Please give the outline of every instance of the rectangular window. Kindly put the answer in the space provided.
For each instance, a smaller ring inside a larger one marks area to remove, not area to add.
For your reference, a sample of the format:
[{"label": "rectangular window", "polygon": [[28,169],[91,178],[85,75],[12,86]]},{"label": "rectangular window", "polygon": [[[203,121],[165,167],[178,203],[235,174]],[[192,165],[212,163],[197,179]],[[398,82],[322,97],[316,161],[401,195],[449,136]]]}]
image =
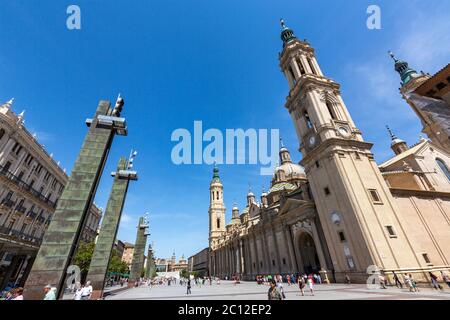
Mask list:
[{"label": "rectangular window", "polygon": [[427,253],[423,253],[422,255],[424,259],[427,264],[430,264],[431,262]]},{"label": "rectangular window", "polygon": [[328,195],[326,196],[330,195],[331,192],[330,191],[328,187],[325,187],[324,190],[325,195]]},{"label": "rectangular window", "polygon": [[355,154],[355,159],[360,160],[361,158],[360,154],[356,151]]},{"label": "rectangular window", "polygon": [[343,242],[347,241],[346,240],[345,235],[343,231],[339,231],[338,233],[340,241]]},{"label": "rectangular window", "polygon": [[283,265],[286,265],[286,261],[284,257],[283,259],[282,262],[283,260]]},{"label": "rectangular window", "polygon": [[319,161],[316,161],[315,164],[318,169],[320,166]]},{"label": "rectangular window", "polygon": [[386,228],[390,237],[396,237],[396,235],[395,231],[392,226],[388,225],[387,227],[386,225]]},{"label": "rectangular window", "polygon": [[272,260],[272,263],[274,267],[275,265],[275,260]]},{"label": "rectangular window", "polygon": [[350,269],[354,269],[355,267],[354,261],[353,261],[352,257],[347,257],[347,262],[348,266]]},{"label": "rectangular window", "polygon": [[369,192],[373,202],[376,203],[382,203],[381,198],[380,198],[378,193],[376,189],[370,189],[368,190]]}]

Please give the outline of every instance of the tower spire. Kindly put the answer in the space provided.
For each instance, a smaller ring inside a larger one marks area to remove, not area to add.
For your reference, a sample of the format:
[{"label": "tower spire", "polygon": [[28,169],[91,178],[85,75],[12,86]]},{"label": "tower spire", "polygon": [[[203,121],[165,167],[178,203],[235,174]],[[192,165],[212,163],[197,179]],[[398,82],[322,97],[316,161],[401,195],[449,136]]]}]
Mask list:
[{"label": "tower spire", "polygon": [[281,18],[280,21],[282,31],[281,32],[281,39],[283,42],[283,46],[288,43],[297,38],[296,37],[294,34],[294,31],[286,26],[284,21],[285,20]]},{"label": "tower spire", "polygon": [[397,139],[396,135],[394,134],[388,125],[386,125],[386,127],[391,138],[391,140],[393,140]]},{"label": "tower spire", "polygon": [[397,59],[392,51],[389,51],[388,53],[390,57],[394,60],[395,64],[395,69],[400,75],[402,81],[402,85],[406,85],[410,80],[418,75],[417,71],[409,67],[408,63],[405,61],[399,60]]},{"label": "tower spire", "polygon": [[407,143],[403,140],[398,138],[392,131],[388,125],[386,125],[386,127],[391,138],[391,148],[394,152],[397,155],[409,149]]}]

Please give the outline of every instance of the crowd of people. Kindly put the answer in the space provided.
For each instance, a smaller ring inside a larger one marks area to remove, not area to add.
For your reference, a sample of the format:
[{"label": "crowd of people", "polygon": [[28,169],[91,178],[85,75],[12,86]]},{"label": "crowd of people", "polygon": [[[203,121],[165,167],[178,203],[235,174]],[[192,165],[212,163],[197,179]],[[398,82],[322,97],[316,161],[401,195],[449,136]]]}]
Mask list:
[{"label": "crowd of people", "polygon": [[[313,296],[315,295],[315,285],[324,283],[321,275],[316,273],[309,274],[265,275],[258,275],[255,280],[258,285],[268,285],[268,300],[282,300],[286,299],[286,294],[284,290],[284,285],[291,286],[297,285],[302,296],[304,296],[306,291]],[[192,287],[195,286],[199,288],[207,284],[211,285],[214,283],[220,286],[220,277],[207,277],[191,276],[185,278],[165,277],[158,277],[151,279],[143,278],[136,282],[135,286],[145,285],[149,286],[160,285],[178,285],[186,287],[186,295],[192,294]],[[400,289],[406,288],[411,292],[420,292],[419,288],[411,272],[400,275],[392,271],[392,285]],[[79,282],[68,288],[73,300],[90,300],[93,290],[93,288],[89,280],[83,285]],[[450,289],[450,277],[445,271],[440,271],[440,277],[433,272],[429,272],[430,284],[432,288],[440,291],[444,290],[443,286],[438,282],[443,281]],[[0,300],[24,300],[23,294],[24,290],[22,287],[13,287],[9,286],[0,293]],[[43,300],[57,300],[57,288],[50,285],[43,287],[44,296]],[[385,275],[382,271],[378,276],[378,282],[381,289],[386,289],[389,284]],[[240,283],[240,277],[237,275],[233,275],[230,280],[233,280],[235,285]],[[351,280],[349,275],[345,273],[345,283],[350,284]],[[122,286],[127,283],[128,279],[120,279],[119,284]],[[223,279],[228,280],[228,276]]]}]

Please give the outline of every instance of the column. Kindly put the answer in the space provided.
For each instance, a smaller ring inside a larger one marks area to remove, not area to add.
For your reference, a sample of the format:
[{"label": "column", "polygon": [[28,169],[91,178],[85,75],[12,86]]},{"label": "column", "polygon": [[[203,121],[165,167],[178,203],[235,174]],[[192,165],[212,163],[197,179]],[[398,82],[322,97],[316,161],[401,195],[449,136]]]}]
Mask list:
[{"label": "column", "polygon": [[132,261],[130,269],[130,274],[128,283],[128,287],[134,287],[136,283],[140,280],[141,276],[141,272],[144,264],[144,257],[146,242],[147,240],[146,229],[149,225],[146,225],[143,217],[140,217],[138,227],[133,255]]},{"label": "column", "polygon": [[297,65],[297,64],[293,58],[290,62],[290,65],[294,73],[296,79],[299,79],[301,75],[299,68]]},{"label": "column", "polygon": [[285,223],[283,223],[282,226],[283,237],[285,245],[287,249],[288,256],[288,261],[289,265],[290,273],[294,273],[295,272],[294,267],[295,269],[294,264],[295,254],[293,251],[292,244],[290,240],[289,242],[288,236],[288,232],[287,227]]},{"label": "column", "polygon": [[319,238],[317,228],[315,224],[316,223],[311,220],[310,220],[312,227],[313,238],[315,243],[319,260],[322,269],[326,269],[326,262],[323,251],[321,242]]},{"label": "column", "polygon": [[263,249],[265,252],[267,268],[267,273],[273,273],[272,270],[272,263],[269,251],[267,238],[266,237],[266,233],[264,229],[262,229],[261,232],[261,238],[263,242]]},{"label": "column", "polygon": [[[15,175],[18,175],[18,171],[20,170],[21,165],[23,161],[23,160],[28,152],[23,148],[22,149],[21,154],[12,166],[11,165],[10,172],[11,172]],[[24,180],[25,178],[25,172],[23,178]]]},{"label": "column", "polygon": [[278,267],[278,271],[281,275],[282,266],[282,262],[280,256],[278,242],[274,228],[273,224],[271,227],[272,234],[275,250],[277,252],[275,252],[277,259]]},{"label": "column", "polygon": [[243,274],[246,272],[245,263],[245,261],[244,256],[245,252],[243,252],[243,248],[244,248],[243,244],[243,240],[240,239],[239,241],[239,245],[240,259],[240,273]]},{"label": "column", "polygon": [[[97,240],[88,272],[87,279],[91,282],[93,289],[91,299],[98,299],[102,297],[110,259],[111,257],[121,217],[130,180],[137,180],[137,177],[127,174],[127,159],[122,157],[119,161],[115,174],[113,184],[108,201]],[[148,259],[147,263],[150,267],[150,262]],[[149,250],[151,253],[151,246]]]},{"label": "column", "polygon": [[10,138],[0,153],[0,165],[4,165],[6,162],[7,155],[10,153],[16,142],[13,138]]},{"label": "column", "polygon": [[253,233],[252,235],[253,239],[253,243],[255,251],[256,263],[256,270],[259,275],[261,272],[260,266],[260,262],[259,258],[257,245],[256,238],[255,234]]}]

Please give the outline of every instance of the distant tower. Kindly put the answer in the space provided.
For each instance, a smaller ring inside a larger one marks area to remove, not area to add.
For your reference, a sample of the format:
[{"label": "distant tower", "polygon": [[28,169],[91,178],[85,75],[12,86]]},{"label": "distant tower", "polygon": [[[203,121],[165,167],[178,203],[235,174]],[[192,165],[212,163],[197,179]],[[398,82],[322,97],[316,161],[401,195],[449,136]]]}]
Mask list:
[{"label": "distant tower", "polygon": [[[315,202],[316,208],[330,254],[333,268],[338,281],[343,281],[345,273],[351,273],[356,282],[366,282],[368,266],[375,265],[382,269],[400,270],[404,268],[417,267],[418,261],[397,219],[397,207],[386,183],[381,174],[371,152],[372,144],[363,140],[361,132],[356,126],[341,96],[340,85],[323,74],[317,61],[315,51],[308,42],[297,39],[293,32],[281,20],[283,48],[279,56],[280,66],[287,79],[290,89],[285,105],[293,120],[303,156],[301,163],[304,167]],[[392,229],[396,231],[395,237],[391,235]],[[323,261],[321,268],[327,268]]]},{"label": "distant tower", "polygon": [[212,180],[210,184],[210,204],[208,212],[209,214],[209,244],[210,248],[214,246],[217,242],[218,238],[226,231],[225,226],[225,207],[223,199],[223,186],[220,180],[219,175],[219,168],[215,165],[214,167]]},{"label": "distant tower", "polygon": [[[400,92],[402,96],[411,107],[421,121],[423,127],[422,132],[426,134],[434,144],[449,152],[450,152],[450,131],[448,127],[448,121],[439,121],[441,117],[448,119],[448,109],[447,105],[441,107],[435,104],[432,109],[421,104],[431,103],[428,99],[415,92],[419,89],[422,88],[425,82],[430,79],[429,75],[423,73],[419,73],[410,67],[406,61],[398,60],[391,51],[389,54],[395,62],[395,70],[399,73],[401,80]],[[441,103],[446,104],[443,100]]]},{"label": "distant tower", "polygon": [[386,126],[392,141],[391,144],[391,148],[394,152],[397,155],[402,153],[408,150],[409,149],[405,141],[401,139],[398,138],[392,131],[389,127],[390,126]]}]

